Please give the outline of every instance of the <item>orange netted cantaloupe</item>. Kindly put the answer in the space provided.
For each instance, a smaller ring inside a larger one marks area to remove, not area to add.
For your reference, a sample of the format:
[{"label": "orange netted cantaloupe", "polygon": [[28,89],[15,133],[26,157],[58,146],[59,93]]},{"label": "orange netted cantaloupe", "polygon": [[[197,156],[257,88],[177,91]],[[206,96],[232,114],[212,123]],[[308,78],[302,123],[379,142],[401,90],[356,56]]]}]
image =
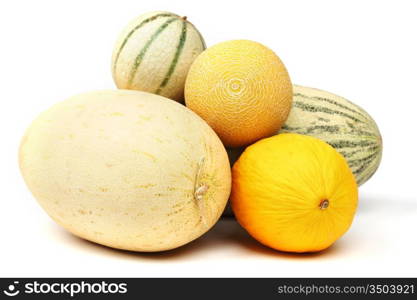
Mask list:
[{"label": "orange netted cantaloupe", "polygon": [[233,166],[233,183],[231,201],[233,211],[239,223],[256,239],[263,244],[278,250],[292,252],[313,252],[322,250],[330,246],[347,231],[351,224],[356,210],[358,194],[356,182],[354,177],[342,155],[326,143],[316,138],[297,134],[282,134],[259,141],[248,147]]},{"label": "orange netted cantaloupe", "polygon": [[192,65],[187,76],[185,87],[185,100],[188,107],[202,117],[217,133],[225,145],[233,147],[247,145],[260,139],[274,134],[287,119],[292,104],[292,86],[287,70],[277,55],[270,49],[259,43],[246,40],[233,40],[214,45],[199,55]]}]

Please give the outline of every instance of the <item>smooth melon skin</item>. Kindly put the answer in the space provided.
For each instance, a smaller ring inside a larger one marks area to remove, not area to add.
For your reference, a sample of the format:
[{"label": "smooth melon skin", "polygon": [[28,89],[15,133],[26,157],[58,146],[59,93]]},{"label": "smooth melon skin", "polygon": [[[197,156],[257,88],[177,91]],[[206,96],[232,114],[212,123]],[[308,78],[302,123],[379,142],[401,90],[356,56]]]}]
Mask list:
[{"label": "smooth melon skin", "polygon": [[277,250],[296,253],[321,251],[329,247],[347,231],[353,220],[356,211],[358,198],[358,190],[355,179],[344,158],[333,148],[319,139],[303,135],[284,133],[260,141],[248,147],[233,166],[232,174],[233,180],[231,202],[234,214],[240,224],[256,239],[263,244]]},{"label": "smooth melon skin", "polygon": [[114,48],[112,58],[112,71],[114,82],[119,89],[129,89],[143,91],[161,95],[179,102],[183,101],[184,85],[189,68],[196,57],[206,48],[204,40],[200,33],[193,24],[185,18],[166,11],[156,11],[143,14],[131,21],[121,33]]},{"label": "smooth melon skin", "polygon": [[40,115],[32,124],[22,140],[19,155],[20,169],[27,185],[44,210],[58,223],[77,236],[109,247],[137,251],[159,251],[172,249],[185,244],[199,237],[215,224],[223,211],[230,193],[231,177],[228,158],[222,143],[214,132],[202,119],[182,105],[163,97],[143,92],[119,90],[90,92],[73,97],[54,106]]},{"label": "smooth melon skin", "polygon": [[284,123],[288,116],[291,107],[292,97],[292,86],[289,75],[283,63],[272,50],[257,42],[245,40],[233,40],[217,44],[209,48],[199,55],[190,68],[185,85],[185,101],[187,106],[202,117],[215,131],[227,147],[235,147],[246,146],[260,139],[273,135]]}]

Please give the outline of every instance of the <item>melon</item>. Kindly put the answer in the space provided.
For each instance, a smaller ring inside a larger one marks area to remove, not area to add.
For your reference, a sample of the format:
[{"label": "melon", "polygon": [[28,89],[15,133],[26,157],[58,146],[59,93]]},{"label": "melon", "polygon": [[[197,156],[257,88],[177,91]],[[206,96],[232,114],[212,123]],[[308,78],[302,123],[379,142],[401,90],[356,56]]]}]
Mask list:
[{"label": "melon", "polygon": [[314,137],[297,134],[284,133],[261,140],[247,147],[233,167],[232,172],[233,181],[231,199],[231,205],[237,221],[247,230],[250,235],[263,244],[277,250],[297,253],[321,251],[329,247],[348,230],[352,222],[356,211],[358,199],[358,189],[353,175],[343,156],[328,144]]},{"label": "melon", "polygon": [[118,88],[144,91],[164,96],[177,101],[183,101],[184,84],[190,66],[196,57],[206,48],[204,40],[194,25],[185,18],[169,12],[158,11],[144,14],[135,19],[122,31],[114,48],[112,59],[112,70],[114,82]]},{"label": "melon", "polygon": [[[370,179],[372,175],[376,172],[381,161],[383,147],[381,134],[376,123],[370,115],[363,109],[357,105],[346,99],[331,93],[321,90],[297,85],[293,85],[293,99],[292,108],[286,122],[278,133],[295,133],[312,136],[320,139],[326,142],[335,148],[339,153],[343,155],[354,175],[358,186],[363,184]],[[232,167],[245,149],[243,146],[238,148],[227,148],[227,152]],[[228,205],[223,216],[232,216],[232,212],[230,206]]]},{"label": "melon", "polygon": [[28,187],[45,211],[59,224],[75,235],[94,242],[114,248],[137,251],[159,251],[173,249],[196,239],[212,227],[219,218],[225,207],[231,188],[231,172],[226,151],[220,140],[211,128],[199,117],[184,106],[161,96],[139,91],[118,90],[91,92],[79,95],[57,104],[40,115],[28,129],[21,143],[19,158],[21,172]]},{"label": "melon", "polygon": [[312,136],[320,139],[326,142],[332,146],[341,154],[345,157],[356,179],[358,185],[362,185],[375,173],[381,161],[383,147],[381,134],[376,123],[373,119],[367,112],[357,105],[344,98],[328,92],[312,88],[294,85],[294,89],[292,109],[288,118],[280,133],[295,133]]},{"label": "melon", "polygon": [[[358,186],[364,184],[376,171],[381,162],[383,145],[382,138],[378,126],[371,116],[363,109],[357,105],[346,99],[331,93],[317,89],[296,85],[293,88],[294,91],[292,109],[286,122],[279,133],[297,133],[316,137],[326,142],[332,146],[345,157],[357,181]],[[238,148],[227,148],[231,167],[245,148],[242,147]]]},{"label": "melon", "polygon": [[232,40],[219,43],[205,50],[193,63],[187,76],[185,87],[185,105],[202,117],[216,132],[226,146],[231,147],[246,146],[258,140],[274,134],[284,123],[291,109],[292,95],[292,84],[286,68],[282,61],[271,49],[260,43],[248,40]]}]

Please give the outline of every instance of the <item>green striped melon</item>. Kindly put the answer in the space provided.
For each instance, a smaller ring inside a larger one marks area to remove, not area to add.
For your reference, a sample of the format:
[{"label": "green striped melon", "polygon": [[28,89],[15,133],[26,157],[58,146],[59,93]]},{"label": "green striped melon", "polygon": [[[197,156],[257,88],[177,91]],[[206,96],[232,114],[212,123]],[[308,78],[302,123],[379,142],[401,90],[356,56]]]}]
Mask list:
[{"label": "green striped melon", "polygon": [[[289,117],[279,133],[286,132],[296,133],[313,136],[325,141],[331,145],[345,157],[356,179],[359,186],[365,183],[375,172],[380,164],[382,153],[382,138],[376,123],[367,112],[355,104],[341,97],[328,92],[312,88],[294,85],[293,88],[293,102]],[[239,148],[228,148],[227,151],[231,167],[245,149],[245,147]],[[233,214],[228,204],[223,216],[232,216]]]},{"label": "green striped melon", "polygon": [[285,124],[279,132],[286,132],[297,133],[316,137],[325,141],[332,146],[345,157],[356,179],[358,185],[365,183],[375,172],[380,164],[382,153],[382,139],[376,123],[367,112],[355,104],[337,95],[317,89],[300,86],[294,86],[293,103],[293,107]]},{"label": "green striped melon", "polygon": [[185,18],[169,12],[158,11],[144,14],[132,21],[122,32],[114,48],[112,59],[112,73],[116,86],[121,89],[128,89],[139,90],[161,95],[177,101],[182,101],[185,81],[190,65],[199,54],[207,47],[199,31]]}]

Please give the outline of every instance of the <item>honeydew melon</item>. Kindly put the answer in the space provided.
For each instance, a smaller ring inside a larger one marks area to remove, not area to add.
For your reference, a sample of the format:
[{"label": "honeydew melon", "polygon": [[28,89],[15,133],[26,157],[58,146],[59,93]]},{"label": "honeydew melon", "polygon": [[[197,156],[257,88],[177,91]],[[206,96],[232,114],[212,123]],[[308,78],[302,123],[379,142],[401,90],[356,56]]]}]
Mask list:
[{"label": "honeydew melon", "polygon": [[28,187],[45,211],[59,224],[77,236],[109,247],[137,251],[160,251],[176,248],[199,237],[214,225],[223,211],[230,193],[231,183],[230,167],[226,152],[220,140],[211,128],[197,115],[182,105],[160,96],[138,91],[119,90],[91,92],[79,95],[55,105],[40,115],[28,129],[21,143],[19,159],[21,171]]}]

